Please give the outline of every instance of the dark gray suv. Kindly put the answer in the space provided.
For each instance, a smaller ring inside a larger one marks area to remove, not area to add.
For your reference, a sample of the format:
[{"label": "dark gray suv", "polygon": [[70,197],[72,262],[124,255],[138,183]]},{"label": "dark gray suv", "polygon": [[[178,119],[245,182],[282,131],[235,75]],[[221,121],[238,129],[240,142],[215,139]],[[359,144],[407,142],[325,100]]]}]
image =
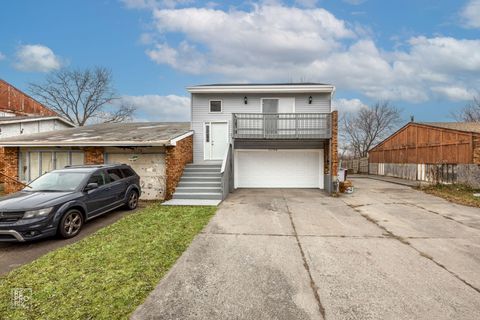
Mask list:
[{"label": "dark gray suv", "polygon": [[65,238],[70,238],[77,235],[86,221],[120,207],[124,206],[133,211],[137,206],[139,197],[141,193],[139,177],[130,166],[124,164],[120,165],[94,165],[72,166],[46,173],[33,181],[21,191],[0,198],[0,241],[28,241],[55,235]]}]

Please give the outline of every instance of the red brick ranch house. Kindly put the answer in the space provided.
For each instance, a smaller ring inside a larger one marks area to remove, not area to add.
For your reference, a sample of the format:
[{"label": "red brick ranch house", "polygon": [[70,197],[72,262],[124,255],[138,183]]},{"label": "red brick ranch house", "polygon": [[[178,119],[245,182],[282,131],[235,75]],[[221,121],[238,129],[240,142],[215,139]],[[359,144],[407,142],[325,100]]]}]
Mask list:
[{"label": "red brick ranch house", "polygon": [[121,163],[129,164],[141,176],[142,198],[148,200],[170,198],[181,176],[184,167],[187,163],[192,162],[192,134],[189,123],[170,123],[149,122],[145,123],[101,124],[27,135],[3,139],[0,143],[5,149],[5,173],[9,178],[5,182],[5,192],[10,193],[20,189],[24,186],[13,179],[26,183],[51,170],[62,168],[68,165]]}]

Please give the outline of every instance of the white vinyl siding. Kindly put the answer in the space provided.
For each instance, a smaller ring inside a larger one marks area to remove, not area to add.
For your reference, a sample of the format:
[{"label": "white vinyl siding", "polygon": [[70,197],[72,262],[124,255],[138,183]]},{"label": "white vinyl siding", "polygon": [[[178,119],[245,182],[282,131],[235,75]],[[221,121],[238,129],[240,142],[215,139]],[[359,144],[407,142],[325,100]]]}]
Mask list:
[{"label": "white vinyl siding", "polygon": [[[194,154],[194,162],[204,162],[204,122],[227,121],[229,124],[229,135],[231,138],[232,132],[231,122],[232,118],[232,113],[262,113],[261,99],[270,97],[283,98],[295,98],[295,113],[331,113],[331,97],[330,93],[305,94],[291,93],[282,94],[278,93],[271,94],[267,93],[243,94],[239,93],[225,94],[202,94],[192,94],[192,119],[191,126],[195,133],[193,138],[194,142],[193,150]],[[210,100],[222,100],[222,113],[210,113]],[[311,95],[312,97],[312,104],[307,103]],[[243,102],[246,95],[248,103]]]},{"label": "white vinyl siding", "polygon": [[67,129],[72,127],[63,122],[53,119],[48,120],[44,120],[24,122],[8,123],[0,124],[0,138],[4,138],[22,135],[59,130]]}]

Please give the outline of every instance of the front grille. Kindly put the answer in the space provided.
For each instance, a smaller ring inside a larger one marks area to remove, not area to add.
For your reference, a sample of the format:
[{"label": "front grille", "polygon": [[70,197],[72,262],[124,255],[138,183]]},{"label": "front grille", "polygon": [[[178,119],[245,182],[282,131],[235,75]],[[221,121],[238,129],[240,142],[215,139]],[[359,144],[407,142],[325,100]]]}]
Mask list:
[{"label": "front grille", "polygon": [[21,219],[24,215],[24,211],[17,211],[15,212],[0,212],[0,222],[15,222]]}]

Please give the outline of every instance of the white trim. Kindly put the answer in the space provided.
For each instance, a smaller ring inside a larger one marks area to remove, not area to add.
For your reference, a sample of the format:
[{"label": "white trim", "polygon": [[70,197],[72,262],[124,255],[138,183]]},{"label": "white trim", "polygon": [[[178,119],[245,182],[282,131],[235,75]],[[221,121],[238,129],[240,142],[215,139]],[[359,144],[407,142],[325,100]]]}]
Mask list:
[{"label": "white trim", "polygon": [[[208,108],[209,114],[219,114],[223,113],[223,100],[221,99],[210,99],[208,104]],[[220,111],[211,111],[211,102],[214,101],[219,101],[221,104],[220,103],[221,109]]]},{"label": "white trim", "polygon": [[187,90],[191,93],[292,93],[313,92],[330,93],[335,91],[335,87],[332,85],[305,85],[300,84],[296,85],[234,85],[226,86],[228,85],[208,86],[197,86],[187,87]]},{"label": "white trim", "polygon": [[194,132],[192,131],[190,131],[177,137],[170,140],[170,145],[172,146],[176,146],[176,143],[181,140],[190,136],[193,135]]}]

